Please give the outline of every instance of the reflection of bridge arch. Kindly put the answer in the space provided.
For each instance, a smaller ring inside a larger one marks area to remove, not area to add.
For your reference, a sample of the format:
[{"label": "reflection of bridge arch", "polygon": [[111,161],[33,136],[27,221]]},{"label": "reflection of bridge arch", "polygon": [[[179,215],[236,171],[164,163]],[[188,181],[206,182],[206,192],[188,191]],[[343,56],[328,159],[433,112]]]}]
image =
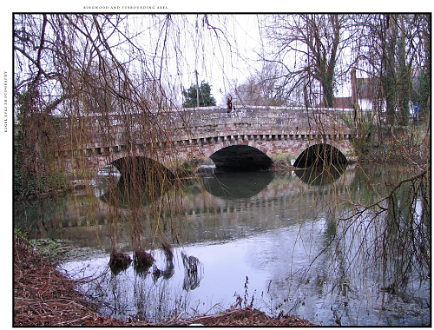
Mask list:
[{"label": "reflection of bridge arch", "polygon": [[205,189],[213,196],[223,199],[242,199],[251,198],[258,194],[270,184],[274,177],[274,173],[271,171],[266,171],[251,173],[253,172],[244,171],[246,172],[239,172],[235,173],[227,172],[215,172],[212,177],[203,178],[202,181]]},{"label": "reflection of bridge arch", "polygon": [[[237,199],[217,197],[211,194],[205,196],[201,193],[184,196],[178,201],[179,209],[161,214],[162,217],[182,217],[185,224],[194,223],[201,227],[211,223],[219,228],[229,228],[236,222],[241,222],[253,230],[269,225],[264,222],[270,212],[278,212],[281,216],[275,219],[275,226],[280,226],[283,221],[294,221],[298,223],[304,219],[298,219],[295,210],[306,212],[314,205],[318,206],[322,203],[328,203],[332,202],[339,196],[344,199],[348,194],[348,187],[354,179],[355,171],[348,169],[332,184],[325,189],[318,189],[318,186],[307,184],[295,176],[290,177],[284,176],[277,180],[287,182],[278,188],[271,182],[255,195]],[[84,201],[66,206],[57,214],[53,214],[55,222],[59,227],[89,227],[91,231],[99,225],[103,226],[97,230],[109,230],[105,227],[110,224],[110,214],[120,214],[119,224],[123,224],[121,219],[127,219],[132,211],[127,208],[117,208],[97,198],[97,203],[94,207],[95,218],[89,217],[89,205]],[[156,205],[143,205],[143,215],[147,222],[151,221],[153,216],[152,210]],[[224,231],[219,230],[214,233],[224,235]],[[185,230],[185,235],[190,231]],[[192,230],[192,235],[196,231]]]}]

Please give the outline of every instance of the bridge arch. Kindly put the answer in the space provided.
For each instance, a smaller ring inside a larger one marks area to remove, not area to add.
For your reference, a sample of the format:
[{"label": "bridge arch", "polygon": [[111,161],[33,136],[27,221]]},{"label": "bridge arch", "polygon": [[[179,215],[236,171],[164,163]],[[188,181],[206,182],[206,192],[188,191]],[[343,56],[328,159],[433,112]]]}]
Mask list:
[{"label": "bridge arch", "polygon": [[313,145],[309,147],[300,154],[292,166],[299,168],[307,168],[314,165],[328,165],[326,164],[340,165],[347,164],[348,161],[344,154],[337,148],[329,144],[325,143],[319,143]]},{"label": "bridge arch", "polygon": [[140,182],[142,181],[151,182],[156,182],[171,181],[175,177],[173,173],[163,165],[157,161],[151,158],[143,156],[127,156],[116,159],[109,164],[115,166],[126,180],[132,180]]},{"label": "bridge arch", "polygon": [[220,149],[209,156],[216,166],[218,168],[229,170],[265,170],[269,168],[272,164],[272,159],[262,151],[254,147],[248,145],[240,144],[238,145],[231,145]]}]

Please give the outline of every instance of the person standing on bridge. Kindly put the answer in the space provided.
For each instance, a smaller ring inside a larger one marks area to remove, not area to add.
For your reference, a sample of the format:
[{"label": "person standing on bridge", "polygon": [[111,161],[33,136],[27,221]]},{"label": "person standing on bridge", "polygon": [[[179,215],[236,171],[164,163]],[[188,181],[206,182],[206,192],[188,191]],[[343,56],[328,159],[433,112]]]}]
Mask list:
[{"label": "person standing on bridge", "polygon": [[229,94],[227,98],[227,106],[228,108],[227,113],[229,113],[233,110],[235,110],[235,109],[232,104],[232,96]]}]

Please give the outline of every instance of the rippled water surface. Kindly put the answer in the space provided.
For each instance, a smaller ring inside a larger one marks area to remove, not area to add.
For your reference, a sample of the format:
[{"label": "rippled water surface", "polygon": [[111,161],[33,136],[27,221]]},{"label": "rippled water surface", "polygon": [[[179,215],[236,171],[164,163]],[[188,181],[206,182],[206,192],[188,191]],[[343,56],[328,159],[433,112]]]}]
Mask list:
[{"label": "rippled water surface", "polygon": [[[42,209],[31,205],[21,206],[26,210],[27,220],[18,220],[17,224],[31,226],[33,235],[72,239],[78,246],[94,248],[95,254],[90,258],[71,260],[60,265],[59,269],[72,278],[95,277],[80,286],[82,292],[103,302],[101,310],[104,314],[120,318],[135,317],[158,321],[176,316],[187,317],[198,314],[218,312],[237,304],[242,307],[251,305],[275,317],[281,312],[299,316],[319,325],[384,326],[414,326],[430,324],[430,288],[429,269],[416,261],[409,262],[403,254],[385,248],[380,244],[382,235],[392,232],[387,221],[388,213],[365,212],[355,220],[354,215],[361,210],[361,201],[367,205],[386,187],[399,179],[401,171],[388,170],[387,177],[377,169],[372,170],[376,179],[367,182],[360,177],[370,168],[351,167],[322,177],[315,170],[284,173],[260,172],[204,174],[200,181],[187,182],[178,198],[179,205],[175,213],[165,212],[164,203],[159,204],[162,216],[170,217],[170,221],[156,220],[150,215],[153,204],[143,201],[143,209],[138,221],[119,221],[113,226],[113,208],[117,208],[116,214],[129,218],[128,202],[116,203],[117,197],[129,195],[123,190],[115,198],[107,193],[110,176],[104,173],[92,182],[92,193],[68,197],[54,205],[47,203]],[[111,242],[116,239],[118,250],[133,256],[131,237],[138,223],[146,234],[142,242],[157,260],[152,268],[138,270],[131,264],[125,271],[113,272],[108,266]],[[160,247],[160,241],[153,235],[158,229],[173,246],[173,259],[171,263]],[[422,208],[417,198],[408,215],[416,220],[422,217]],[[193,272],[183,261],[182,255],[194,257],[196,267]],[[170,190],[162,193],[162,201],[167,194],[177,195]]]}]

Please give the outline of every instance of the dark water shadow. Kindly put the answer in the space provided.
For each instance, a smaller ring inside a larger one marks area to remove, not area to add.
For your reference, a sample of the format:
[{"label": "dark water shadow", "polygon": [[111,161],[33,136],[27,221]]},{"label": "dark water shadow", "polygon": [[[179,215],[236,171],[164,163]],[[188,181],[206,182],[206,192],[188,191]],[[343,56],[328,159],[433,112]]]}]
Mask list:
[{"label": "dark water shadow", "polygon": [[341,166],[312,166],[306,169],[296,169],[295,172],[298,178],[309,185],[322,186],[328,185],[333,183],[341,177],[345,170],[346,165]]},{"label": "dark water shadow", "polygon": [[172,187],[175,177],[171,171],[158,162],[152,159],[144,157],[126,157],[116,160],[104,168],[99,173],[92,181],[95,196],[104,202],[114,206],[125,208],[129,208],[147,205],[154,202]]},{"label": "dark water shadow", "polygon": [[214,196],[224,199],[230,199],[249,198],[255,196],[268,186],[274,177],[273,172],[266,171],[262,172],[247,171],[245,172],[216,172],[212,178],[204,178],[203,181],[205,189]]},{"label": "dark water shadow", "polygon": [[119,207],[129,209],[135,206],[145,206],[156,201],[158,199],[168,191],[172,185],[172,182],[168,180],[162,183],[157,184],[153,183],[148,183],[144,181],[140,182],[132,182],[121,176],[119,180],[116,184],[110,184],[103,194],[98,197],[99,199],[108,204]]}]

